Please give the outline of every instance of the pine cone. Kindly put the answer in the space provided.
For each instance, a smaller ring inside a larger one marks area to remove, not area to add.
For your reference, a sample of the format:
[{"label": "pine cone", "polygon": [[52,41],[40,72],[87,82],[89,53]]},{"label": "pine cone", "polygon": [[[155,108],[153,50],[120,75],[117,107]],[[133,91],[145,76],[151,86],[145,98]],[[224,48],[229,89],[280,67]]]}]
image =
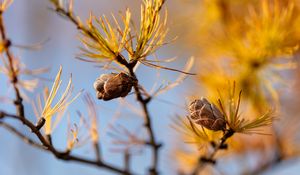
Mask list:
[{"label": "pine cone", "polygon": [[202,97],[200,100],[194,100],[189,106],[190,115],[191,119],[195,121],[195,123],[196,123],[208,129],[216,131],[220,130],[224,130],[226,127],[226,122],[224,116],[220,111],[215,105],[208,102],[208,100]]},{"label": "pine cone", "polygon": [[120,97],[124,97],[127,96],[130,91],[131,91],[132,87],[136,82],[137,81],[133,78],[124,73],[118,73],[120,74],[112,73],[110,74],[103,74],[99,77],[98,77],[94,83],[94,88],[96,91],[97,97],[98,99],[102,99],[106,101],[116,98]]}]

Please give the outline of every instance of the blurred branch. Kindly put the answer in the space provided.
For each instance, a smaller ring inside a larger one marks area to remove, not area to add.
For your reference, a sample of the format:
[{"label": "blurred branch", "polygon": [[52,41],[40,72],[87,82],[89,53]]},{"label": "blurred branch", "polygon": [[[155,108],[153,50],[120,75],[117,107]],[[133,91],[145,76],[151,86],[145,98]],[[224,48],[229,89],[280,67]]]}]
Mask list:
[{"label": "blurred branch", "polygon": [[[158,164],[158,153],[159,149],[162,145],[162,144],[157,142],[154,134],[151,119],[150,114],[148,110],[148,104],[151,100],[151,96],[146,98],[143,97],[140,89],[138,83],[134,85],[135,94],[138,101],[141,105],[143,109],[144,113],[145,119],[144,125],[148,131],[150,138],[150,146],[152,147],[153,153],[152,166],[150,170],[149,171],[153,174],[158,174],[157,170]],[[137,78],[133,70],[134,69],[134,65],[133,67],[127,67],[129,71],[131,76],[136,79],[138,79]]]},{"label": "blurred branch", "polygon": [[265,161],[256,168],[243,173],[243,175],[247,175],[256,174],[256,175],[261,174],[266,171],[272,167],[276,166],[283,162],[285,158],[285,156],[283,152],[283,144],[281,140],[280,135],[279,135],[273,125],[272,129],[274,138],[274,142],[275,142],[273,146],[274,146],[273,150],[273,154],[274,154],[271,160]]},{"label": "blurred branch", "polygon": [[234,135],[234,131],[230,129],[225,131],[223,137],[220,139],[220,143],[216,145],[213,141],[212,144],[212,145],[214,149],[212,153],[207,156],[203,156],[199,157],[198,163],[197,165],[191,174],[192,175],[198,175],[203,168],[208,164],[215,164],[216,162],[216,160],[214,158],[218,151],[223,149],[227,149],[227,145],[226,143],[227,139]]},{"label": "blurred branch", "polygon": [[297,156],[292,156],[292,157],[277,159],[275,156],[275,158],[271,160],[266,162],[256,169],[255,170],[251,170],[247,172],[244,172],[243,175],[257,175],[262,174],[266,172],[272,168],[275,168],[276,166],[280,166],[284,163],[288,164],[286,165],[291,165],[291,163],[295,163],[295,162],[299,161],[299,157]]},{"label": "blurred branch", "polygon": [[272,160],[267,161],[261,165],[257,168],[253,170],[247,171],[249,172],[244,172],[243,175],[258,175],[263,173],[269,169],[269,168],[279,165],[282,161],[281,157],[279,160],[279,157],[275,156]]},{"label": "blurred branch", "polygon": [[[45,136],[43,136],[39,129],[37,129],[35,125],[24,117],[19,116],[12,114],[7,113],[3,111],[0,111],[0,119],[6,118],[10,118],[21,122],[30,129],[31,129],[31,132],[37,136],[39,140],[42,144],[41,146],[47,151],[52,153],[56,158],[67,161],[72,161],[79,162],[92,165],[112,171],[116,173],[129,175],[134,173],[131,173],[127,171],[104,162],[100,160],[92,160],[85,158],[77,156],[70,155],[70,151],[63,152],[59,151],[51,144],[49,142]],[[32,143],[37,144],[35,142],[27,138],[22,134],[12,127],[1,122],[1,125],[5,127],[7,129],[18,135],[20,137]]]},{"label": "blurred branch", "polygon": [[34,141],[23,134],[16,129],[12,126],[8,124],[1,121],[0,122],[0,126],[4,127],[6,129],[16,135],[21,138],[24,142],[29,144],[40,149],[43,149],[44,150],[48,148]]},{"label": "blurred branch", "polygon": [[[143,109],[145,120],[144,125],[147,130],[149,134],[150,138],[149,144],[145,144],[151,147],[153,151],[153,155],[152,164],[151,168],[149,169],[149,173],[154,175],[158,174],[158,153],[159,149],[162,145],[163,144],[157,142],[154,134],[150,115],[148,109],[148,104],[151,100],[151,96],[149,97],[143,97],[140,87],[137,82],[134,86],[134,88],[137,100],[141,105]],[[61,6],[57,3],[52,3],[55,7],[55,11],[59,14],[68,19],[76,26],[77,26],[77,29],[85,33],[90,36],[90,37],[96,41],[97,41],[97,37],[88,29],[82,25],[80,21],[75,16],[71,10],[66,10]],[[131,60],[133,61],[127,62],[126,59],[122,56],[124,55],[119,54],[114,58],[116,62],[117,62],[126,67],[131,77],[137,80],[137,76],[134,72],[134,68],[137,64],[138,60],[136,59]]]},{"label": "blurred branch", "polygon": [[15,93],[15,97],[14,104],[16,107],[17,115],[21,117],[22,118],[24,118],[24,111],[23,100],[20,94],[20,92],[17,86],[18,80],[17,72],[16,71],[13,64],[13,59],[14,59],[10,50],[11,45],[11,41],[8,38],[6,34],[6,30],[4,25],[3,16],[3,15],[5,8],[0,8],[0,30],[1,38],[3,46],[4,51],[7,57],[10,71],[11,75],[10,79]]},{"label": "blurred branch", "polygon": [[131,155],[129,151],[130,150],[125,150],[124,155],[125,170],[129,172],[130,172],[130,167]]},{"label": "blurred branch", "polygon": [[93,145],[95,150],[96,158],[99,163],[101,160],[101,154],[100,147],[99,143],[94,143]]}]

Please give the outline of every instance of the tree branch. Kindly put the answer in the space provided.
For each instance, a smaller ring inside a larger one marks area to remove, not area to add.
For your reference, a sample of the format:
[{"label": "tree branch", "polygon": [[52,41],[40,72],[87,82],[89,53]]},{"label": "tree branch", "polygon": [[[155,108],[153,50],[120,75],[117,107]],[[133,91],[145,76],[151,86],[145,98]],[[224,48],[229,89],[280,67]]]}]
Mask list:
[{"label": "tree branch", "polygon": [[[8,61],[9,77],[13,86],[15,92],[15,96],[14,104],[16,107],[17,115],[7,113],[3,111],[0,111],[0,119],[7,117],[13,119],[20,121],[31,130],[32,133],[34,133],[42,144],[37,143],[24,135],[17,130],[11,126],[1,121],[0,125],[12,132],[22,139],[27,143],[36,147],[41,148],[50,152],[54,155],[59,159],[69,161],[73,161],[80,162],[93,165],[99,167],[103,168],[122,174],[133,174],[126,171],[108,164],[101,161],[99,157],[100,155],[99,151],[96,151],[96,155],[97,159],[95,160],[91,160],[71,155],[69,151],[65,152],[61,152],[56,150],[53,145],[49,142],[47,138],[45,138],[39,130],[43,125],[44,122],[36,126],[30,121],[25,118],[24,106],[23,105],[23,100],[21,96],[17,85],[18,83],[18,75],[17,70],[15,70],[13,57],[10,50],[11,42],[7,37],[3,20],[3,9],[0,9],[0,31],[1,39],[3,43],[4,51],[6,54]],[[79,27],[79,23],[69,12],[65,14]],[[59,11],[61,9],[56,9]],[[84,30],[84,28],[81,29]]]},{"label": "tree branch", "polygon": [[[157,142],[155,137],[154,134],[150,115],[149,113],[147,104],[151,101],[151,97],[144,98],[137,82],[135,85],[134,83],[134,88],[137,100],[141,105],[143,109],[145,120],[144,125],[146,128],[149,134],[150,138],[149,144],[145,144],[152,148],[153,152],[152,166],[149,170],[149,173],[154,175],[158,174],[158,153],[159,149],[162,145],[163,144]],[[86,33],[87,34],[93,39],[97,42],[97,38],[88,29],[81,25],[81,23],[76,19],[74,14],[72,12],[66,11],[62,6],[61,8],[58,4],[54,4],[55,6],[55,11],[59,14],[69,19],[77,28],[79,30]],[[125,58],[121,55],[116,55],[115,61],[121,64],[126,67],[129,73],[133,78],[137,80],[137,78],[134,72],[134,68],[137,64],[137,60],[132,60],[132,61],[128,63]]]},{"label": "tree branch", "polygon": [[[21,122],[30,129],[32,133],[34,133],[42,144],[41,146],[47,151],[52,153],[55,157],[62,160],[69,161],[79,162],[96,166],[97,167],[106,169],[112,171],[116,173],[130,175],[134,173],[132,173],[104,162],[103,161],[95,160],[91,160],[89,159],[71,155],[69,151],[65,152],[58,151],[55,147],[48,142],[48,141],[36,127],[34,124],[25,118],[26,117],[22,118],[21,117],[16,115],[7,113],[3,111],[0,111],[0,119],[5,117],[20,121]],[[13,132],[19,136],[24,139],[24,135],[20,133],[15,129],[1,122],[1,125]],[[37,144],[33,141],[27,138],[25,138],[26,140],[35,144]]]},{"label": "tree branch", "polygon": [[[137,100],[141,105],[143,109],[145,120],[144,125],[148,131],[150,138],[149,146],[151,146],[153,153],[152,166],[149,170],[150,174],[158,174],[158,162],[159,156],[158,158],[159,153],[158,152],[162,144],[157,142],[157,141],[154,134],[151,119],[150,114],[148,110],[148,104],[151,100],[151,97],[144,98],[140,90],[138,83],[137,82],[134,86],[134,88]],[[134,68],[134,66],[130,67],[127,67],[129,71],[131,76],[136,79],[138,79],[137,78],[133,70]]]},{"label": "tree branch", "polygon": [[278,159],[275,158],[266,162],[262,165],[256,169],[252,170],[249,170],[242,173],[242,175],[259,175],[265,173],[269,170],[273,169],[274,167],[282,165],[284,163],[288,165],[291,165],[293,163],[298,162],[299,158],[298,156],[293,156],[289,157],[281,158],[279,162]]},{"label": "tree branch", "polygon": [[274,147],[273,149],[274,157],[267,161],[265,161],[256,168],[252,170],[249,170],[245,172],[243,172],[243,175],[247,175],[256,174],[256,175],[261,174],[271,168],[271,167],[279,165],[282,161],[283,163],[284,159],[286,159],[283,148],[282,141],[279,134],[277,132],[274,125],[272,127],[273,136],[274,140],[273,147]]},{"label": "tree branch", "polygon": [[24,111],[23,100],[20,94],[20,92],[17,85],[18,81],[18,78],[17,73],[14,66],[13,57],[10,51],[11,42],[7,37],[3,19],[3,9],[0,9],[0,29],[1,39],[3,43],[3,45],[4,51],[7,57],[8,61],[9,68],[9,72],[11,75],[10,80],[11,78],[11,83],[12,83],[15,94],[15,97],[14,104],[16,107],[17,115],[23,118],[24,118]]},{"label": "tree branch", "polygon": [[124,161],[125,169],[128,171],[130,171],[130,167],[131,155],[129,151],[130,150],[125,150],[124,155]]},{"label": "tree branch", "polygon": [[216,162],[216,160],[214,158],[218,151],[227,148],[227,144],[226,143],[227,139],[231,137],[234,133],[234,131],[230,129],[225,131],[223,136],[220,140],[220,143],[216,145],[213,143],[212,145],[214,149],[214,150],[210,155],[206,156],[202,156],[200,157],[197,165],[194,170],[191,174],[194,175],[198,175],[203,168],[208,164],[215,164]]},{"label": "tree branch", "polygon": [[40,144],[29,138],[20,132],[12,126],[8,124],[1,121],[0,122],[0,126],[4,127],[6,129],[16,135],[24,141],[24,142],[29,144],[40,149],[46,150],[48,148]]},{"label": "tree branch", "polygon": [[96,160],[99,162],[102,161],[101,157],[100,144],[98,143],[93,143],[94,148],[96,156]]}]

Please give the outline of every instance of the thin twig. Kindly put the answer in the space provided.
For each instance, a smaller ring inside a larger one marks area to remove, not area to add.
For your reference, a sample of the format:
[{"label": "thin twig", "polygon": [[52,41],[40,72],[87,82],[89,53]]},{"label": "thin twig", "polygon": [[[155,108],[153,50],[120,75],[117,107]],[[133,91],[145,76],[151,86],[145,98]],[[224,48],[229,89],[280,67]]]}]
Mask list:
[{"label": "thin twig", "polygon": [[11,75],[10,80],[11,78],[11,83],[12,83],[15,94],[15,97],[14,104],[16,107],[17,115],[23,118],[24,118],[24,111],[23,100],[20,94],[20,92],[17,85],[18,81],[18,77],[14,66],[13,57],[10,50],[11,42],[7,37],[3,19],[3,9],[0,9],[0,29],[1,39],[3,43],[3,48],[8,60],[8,63]]},{"label": "thin twig", "polygon": [[[148,110],[148,104],[151,100],[152,99],[151,97],[145,98],[143,97],[138,84],[137,82],[134,86],[134,88],[137,100],[141,105],[143,109],[144,113],[145,120],[144,125],[148,131],[150,138],[150,146],[152,147],[153,153],[152,166],[149,171],[150,171],[150,173],[155,175],[158,174],[158,169],[157,171],[158,166],[158,162],[159,156],[158,158],[159,152],[158,154],[160,147],[163,145],[160,143],[158,143],[155,137],[153,130],[150,114]],[[131,66],[133,67],[127,67],[129,71],[131,76],[136,79],[138,79],[137,78],[134,72],[134,67],[135,65]]]},{"label": "thin twig", "polygon": [[205,166],[206,165],[210,163],[215,165],[216,161],[214,158],[218,151],[223,149],[226,148],[226,143],[227,139],[231,137],[234,133],[234,131],[230,129],[225,131],[223,136],[220,140],[220,143],[218,145],[214,145],[214,150],[210,155],[206,156],[202,156],[200,157],[197,165],[194,170],[191,174],[194,175],[198,175],[200,172]]},{"label": "thin twig", "polygon": [[93,144],[96,156],[96,160],[99,162],[102,161],[101,157],[101,153],[100,149],[101,151],[99,143],[94,142],[96,143]]},{"label": "thin twig", "polygon": [[280,161],[276,160],[276,158],[266,162],[263,165],[256,169],[241,173],[243,175],[258,175],[266,173],[268,170],[275,169],[276,166],[281,166],[283,164],[291,166],[293,162],[294,163],[297,163],[299,159],[299,157],[297,156],[292,156],[288,157],[281,158]]},{"label": "thin twig", "polygon": [[[137,100],[141,105],[143,109],[145,120],[144,126],[145,126],[149,134],[150,138],[149,144],[146,144],[152,148],[153,152],[152,166],[149,170],[150,174],[154,175],[158,174],[158,153],[159,149],[161,146],[161,144],[157,142],[155,137],[154,134],[150,115],[149,113],[147,104],[150,102],[151,98],[144,98],[137,82],[134,86],[134,88]],[[55,6],[55,11],[65,17],[69,19],[77,28],[79,30],[89,35],[93,40],[98,41],[97,37],[85,27],[80,23],[73,13],[74,12],[66,11],[62,6],[61,8],[58,4],[54,4]],[[115,56],[115,61],[126,67],[128,71],[130,74],[130,76],[137,80],[137,78],[134,72],[134,68],[137,64],[137,60],[134,60],[128,63],[124,57],[124,56],[120,54]]]},{"label": "thin twig", "polygon": [[16,135],[24,141],[24,142],[29,144],[40,149],[43,149],[44,150],[48,148],[40,144],[29,138],[20,132],[12,126],[8,124],[1,121],[0,122],[0,126],[4,127],[6,129]]},{"label": "thin twig", "polygon": [[130,167],[131,155],[129,150],[125,150],[124,154],[124,158],[125,170],[129,172],[130,172]]},{"label": "thin twig", "polygon": [[256,175],[264,173],[266,171],[272,167],[280,164],[285,158],[285,156],[283,152],[284,151],[283,149],[282,142],[280,136],[277,132],[273,124],[272,129],[272,130],[274,138],[274,146],[273,150],[274,156],[271,160],[265,161],[261,164],[256,169],[249,171],[243,173],[243,175],[249,175],[254,174]]},{"label": "thin twig", "polygon": [[3,111],[0,111],[1,117],[4,118],[6,117],[9,118],[20,121],[21,122],[30,129],[31,129],[32,134],[33,133],[37,136],[43,147],[45,147],[47,151],[52,153],[56,158],[67,161],[72,161],[79,162],[92,165],[97,167],[104,168],[108,170],[110,170],[116,173],[130,175],[134,173],[132,173],[122,169],[109,164],[102,161],[95,160],[91,160],[86,158],[71,155],[69,151],[65,152],[58,151],[54,146],[50,144],[48,140],[43,136],[39,129],[37,129],[35,125],[30,121],[25,118],[26,117],[22,118],[21,117],[16,115],[7,113]]}]

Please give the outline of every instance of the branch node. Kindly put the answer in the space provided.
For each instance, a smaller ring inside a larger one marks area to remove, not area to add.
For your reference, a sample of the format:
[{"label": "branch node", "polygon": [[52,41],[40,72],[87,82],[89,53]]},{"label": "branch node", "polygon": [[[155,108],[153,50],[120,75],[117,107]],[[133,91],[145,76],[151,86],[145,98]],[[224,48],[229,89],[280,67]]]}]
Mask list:
[{"label": "branch node", "polygon": [[9,39],[5,39],[3,42],[4,47],[7,48],[11,46],[11,41]]},{"label": "branch node", "polygon": [[43,117],[41,117],[38,121],[35,127],[36,127],[37,130],[39,130],[44,126],[46,119]]},{"label": "branch node", "polygon": [[[14,105],[21,105],[23,100],[21,98],[17,98],[19,99],[14,100]],[[15,77],[13,81],[12,79],[13,82],[17,81]]]},{"label": "branch node", "polygon": [[136,66],[137,62],[137,59],[133,59],[135,60],[131,60],[128,65],[128,69],[132,69]]},{"label": "branch node", "polygon": [[222,144],[236,132],[230,128],[231,129],[226,130],[224,133],[224,135],[221,139],[221,144]]},{"label": "branch node", "polygon": [[228,149],[228,144],[224,143],[220,145],[219,148],[220,149],[226,149],[224,150]]},{"label": "branch node", "polygon": [[216,164],[216,160],[210,158],[202,157],[198,160],[201,162],[205,163]]},{"label": "branch node", "polygon": [[156,149],[158,149],[162,147],[164,145],[161,143],[157,143],[155,146]]},{"label": "branch node", "polygon": [[214,148],[216,148],[217,145],[216,145],[215,141],[210,141],[211,146]]},{"label": "branch node", "polygon": [[145,103],[147,104],[151,101],[152,97],[150,96],[145,99],[144,100]]},{"label": "branch node", "polygon": [[159,174],[155,168],[150,168],[149,171],[150,175],[158,175]]},{"label": "branch node", "polygon": [[115,60],[119,63],[123,65],[128,68],[129,68],[130,64],[125,60],[127,59],[124,59],[119,53],[117,56],[116,54]]},{"label": "branch node", "polygon": [[47,134],[46,137],[48,141],[51,146],[53,145],[52,142],[52,138],[50,134]]}]

